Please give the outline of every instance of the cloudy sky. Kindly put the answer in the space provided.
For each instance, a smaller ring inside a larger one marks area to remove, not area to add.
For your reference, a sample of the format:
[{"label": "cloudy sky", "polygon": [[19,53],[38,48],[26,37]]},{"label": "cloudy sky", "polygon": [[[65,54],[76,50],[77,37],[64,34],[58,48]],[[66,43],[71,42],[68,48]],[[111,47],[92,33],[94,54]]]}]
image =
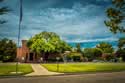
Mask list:
[{"label": "cloudy sky", "polygon": [[[77,41],[75,42],[88,41],[100,41],[105,40],[112,41],[116,40],[120,37],[125,36],[121,34],[113,35],[104,24],[104,20],[107,20],[105,12],[107,7],[111,6],[111,0],[23,0],[23,21],[21,27],[21,39],[28,39],[34,35],[40,32],[45,31],[49,31],[57,33],[62,39],[67,41],[70,42]],[[19,15],[19,0],[6,0],[2,3],[0,3],[0,7],[1,6],[5,5],[9,7],[12,11],[5,15],[1,16],[0,15],[0,19],[5,19],[9,21],[6,24],[0,25],[0,38],[2,38],[6,37],[12,39],[16,41],[17,40]]]}]

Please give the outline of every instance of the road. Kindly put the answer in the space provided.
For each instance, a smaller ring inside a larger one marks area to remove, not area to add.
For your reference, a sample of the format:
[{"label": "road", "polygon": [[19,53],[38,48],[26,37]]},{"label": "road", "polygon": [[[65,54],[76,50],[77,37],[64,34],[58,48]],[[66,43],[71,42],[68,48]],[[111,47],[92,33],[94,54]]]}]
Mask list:
[{"label": "road", "polygon": [[31,77],[24,77],[8,78],[0,78],[0,83],[125,83],[125,72],[116,72],[114,73],[105,73],[89,74],[84,74],[74,75],[70,75],[54,76],[47,76]]}]

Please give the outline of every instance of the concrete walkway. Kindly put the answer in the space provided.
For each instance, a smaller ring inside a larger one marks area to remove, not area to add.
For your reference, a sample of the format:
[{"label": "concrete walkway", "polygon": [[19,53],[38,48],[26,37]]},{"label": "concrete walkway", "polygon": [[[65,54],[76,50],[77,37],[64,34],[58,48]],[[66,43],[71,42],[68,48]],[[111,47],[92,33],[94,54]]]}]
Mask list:
[{"label": "concrete walkway", "polygon": [[32,69],[35,71],[31,73],[24,76],[33,76],[46,75],[55,75],[62,74],[64,73],[51,72],[46,69],[39,64],[31,64],[32,68]]}]

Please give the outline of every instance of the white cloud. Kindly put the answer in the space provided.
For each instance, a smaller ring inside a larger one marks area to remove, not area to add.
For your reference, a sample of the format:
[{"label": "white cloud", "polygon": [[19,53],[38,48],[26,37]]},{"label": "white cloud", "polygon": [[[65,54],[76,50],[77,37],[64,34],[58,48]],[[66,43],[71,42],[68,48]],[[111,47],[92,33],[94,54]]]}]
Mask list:
[{"label": "white cloud", "polygon": [[82,40],[76,40],[72,41],[70,40],[66,40],[66,41],[71,43],[72,42],[76,42],[77,43],[82,42],[80,43],[85,42],[98,42],[109,41],[107,42],[111,41],[109,42],[114,41],[118,41],[118,38],[104,38],[102,39],[94,39]]},{"label": "white cloud", "polygon": [[[91,40],[88,41],[93,41],[95,39],[94,41],[103,40],[104,39],[97,39],[100,38],[107,38],[105,40],[111,39],[113,36],[105,26],[103,21],[105,20],[104,11],[104,9],[100,6],[95,5],[91,4],[84,6],[79,3],[75,3],[73,7],[71,8],[51,8],[41,9],[39,13],[39,11],[35,12],[34,11],[26,12],[25,10],[24,15],[21,30],[21,38],[23,39],[27,39],[36,34],[43,31],[50,31],[55,32],[59,35],[60,35],[62,39],[69,41],[69,40],[74,41],[86,41],[89,39],[93,39]],[[14,19],[9,19],[8,25],[9,27],[5,26],[8,29],[3,29],[3,32],[9,31],[8,32],[3,34],[13,34],[13,33],[17,34],[18,26],[18,20],[19,20],[17,15],[11,14],[6,17],[9,18],[8,16],[12,16],[10,17]],[[9,30],[10,27],[12,27],[13,28],[12,30],[14,31]],[[13,36],[10,35],[12,39]],[[9,32],[10,31],[12,32]]]}]

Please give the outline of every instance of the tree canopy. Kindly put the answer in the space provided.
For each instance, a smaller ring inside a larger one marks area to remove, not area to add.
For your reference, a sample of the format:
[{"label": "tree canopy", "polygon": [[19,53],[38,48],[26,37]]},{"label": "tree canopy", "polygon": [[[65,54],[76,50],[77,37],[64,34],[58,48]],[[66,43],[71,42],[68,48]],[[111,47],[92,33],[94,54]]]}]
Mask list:
[{"label": "tree canopy", "polygon": [[0,60],[5,61],[13,61],[16,57],[16,43],[11,40],[5,38],[1,40],[0,41]]},{"label": "tree canopy", "polygon": [[85,48],[83,54],[84,52],[84,57],[87,57],[90,61],[97,58],[101,57],[102,53],[102,50],[98,48]]},{"label": "tree canopy", "polygon": [[107,17],[110,18],[106,21],[105,22],[106,26],[108,26],[111,32],[115,33],[115,34],[119,32],[124,33],[125,33],[125,28],[123,22],[124,24],[125,16],[125,0],[112,0],[112,7],[108,8],[106,12],[107,13]]},{"label": "tree canopy", "polygon": [[112,53],[114,50],[111,44],[110,44],[106,42],[102,42],[100,43],[96,46],[96,47],[101,49],[103,52],[104,53]]},{"label": "tree canopy", "polygon": [[123,61],[125,61],[125,38],[120,38],[118,42],[118,47],[120,48],[116,51],[116,55],[119,57],[122,57]]},{"label": "tree canopy", "polygon": [[67,50],[70,50],[70,46],[65,42],[60,39],[60,38],[56,33],[52,32],[42,32],[38,34],[37,34],[33,37],[29,39],[28,43],[28,47],[33,51],[37,53],[42,53],[42,52],[46,53],[49,52],[53,53],[54,52],[61,53]]},{"label": "tree canopy", "polygon": [[125,48],[125,38],[120,38],[118,42],[118,46],[121,50],[121,48]]}]

